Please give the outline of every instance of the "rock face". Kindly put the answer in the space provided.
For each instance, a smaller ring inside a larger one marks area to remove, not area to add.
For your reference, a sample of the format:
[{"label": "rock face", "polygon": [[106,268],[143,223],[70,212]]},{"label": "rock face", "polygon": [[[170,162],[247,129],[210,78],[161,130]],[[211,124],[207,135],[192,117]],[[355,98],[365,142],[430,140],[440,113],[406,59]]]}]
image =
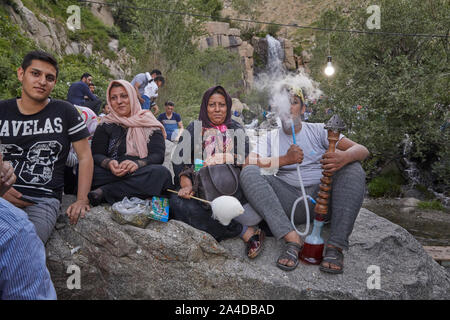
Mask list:
[{"label": "rock face", "polygon": [[103,0],[99,0],[91,4],[91,12],[106,25],[110,27],[114,26],[114,19],[110,9],[108,6],[103,5],[101,4],[106,2]]},{"label": "rock face", "polygon": [[[42,14],[37,15],[22,4],[22,0],[13,0],[14,6],[7,6],[12,19],[23,31],[27,36],[34,40],[39,47],[45,49],[50,50],[59,55],[82,54],[89,57],[95,54],[101,58],[99,52],[93,52],[93,45],[89,42],[70,41],[67,33],[72,31],[67,31],[63,24],[52,18]],[[119,41],[115,39],[111,39],[108,47],[118,55],[114,62],[108,59],[100,59],[108,68],[112,76],[117,79],[122,79],[131,74],[131,68],[135,63],[135,59],[127,53],[125,48],[119,51]],[[113,18],[107,7],[96,4],[91,9],[96,16],[108,25],[113,25]]]},{"label": "rock face", "polygon": [[62,27],[53,19],[49,17],[41,15],[38,18],[33,12],[23,5],[22,0],[14,0],[15,8],[9,7],[9,10],[12,20],[20,26],[30,38],[34,40],[39,46],[45,47],[58,53],[62,52],[64,47],[65,47],[69,44],[62,39],[67,39],[66,33],[63,27]]},{"label": "rock face", "polygon": [[225,48],[233,52],[237,52],[239,54],[243,68],[244,87],[248,89],[252,87],[254,79],[253,67],[254,63],[253,58],[253,47],[248,42],[244,41],[240,38],[240,30],[235,28],[230,28],[229,23],[219,22],[206,22],[204,25],[206,35],[198,39],[198,47],[203,50],[208,48],[221,47]]},{"label": "rock face", "polygon": [[[288,273],[277,268],[275,262],[281,250],[281,243],[270,237],[266,239],[265,246],[258,259],[250,260],[244,257],[244,243],[237,238],[217,243],[212,237],[181,222],[172,220],[167,223],[153,221],[144,229],[126,225],[120,225],[113,221],[109,212],[101,207],[96,207],[75,226],[69,226],[65,217],[61,220],[47,245],[47,262],[59,299],[450,299],[450,277],[445,270],[430,258],[416,240],[402,228],[364,209],[360,213],[350,240],[351,246],[345,257],[345,272],[341,275],[332,275],[321,273],[316,266],[300,264],[295,271]],[[68,290],[67,282],[72,273],[66,271],[70,265],[77,265],[81,271],[81,289]],[[381,289],[368,289],[367,284],[371,274],[366,272],[371,265],[379,266]]]}]

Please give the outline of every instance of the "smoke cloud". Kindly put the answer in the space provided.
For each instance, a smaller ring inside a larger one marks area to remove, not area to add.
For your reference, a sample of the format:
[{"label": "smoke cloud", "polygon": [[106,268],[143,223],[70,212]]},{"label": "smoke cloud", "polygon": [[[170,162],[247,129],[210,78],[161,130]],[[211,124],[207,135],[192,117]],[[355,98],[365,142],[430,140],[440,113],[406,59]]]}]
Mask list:
[{"label": "smoke cloud", "polygon": [[255,80],[254,87],[256,90],[269,93],[269,102],[273,112],[279,116],[282,121],[290,119],[290,99],[288,89],[292,87],[297,88],[302,88],[304,94],[307,102],[319,99],[323,93],[319,88],[319,83],[312,80],[308,76],[304,71],[298,71],[298,73],[288,73],[283,64],[284,56],[284,52],[278,40],[267,34],[266,39],[268,43],[268,64],[265,72],[259,75]]}]

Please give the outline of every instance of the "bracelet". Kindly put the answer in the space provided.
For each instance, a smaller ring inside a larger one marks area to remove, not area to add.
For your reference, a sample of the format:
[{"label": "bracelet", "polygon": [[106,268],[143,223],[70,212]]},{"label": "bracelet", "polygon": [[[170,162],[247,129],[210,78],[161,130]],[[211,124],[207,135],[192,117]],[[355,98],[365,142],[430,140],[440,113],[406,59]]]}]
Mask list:
[{"label": "bracelet", "polygon": [[110,168],[109,167],[109,163],[114,159],[107,158],[105,159],[101,162],[101,167],[105,168],[106,169]]}]

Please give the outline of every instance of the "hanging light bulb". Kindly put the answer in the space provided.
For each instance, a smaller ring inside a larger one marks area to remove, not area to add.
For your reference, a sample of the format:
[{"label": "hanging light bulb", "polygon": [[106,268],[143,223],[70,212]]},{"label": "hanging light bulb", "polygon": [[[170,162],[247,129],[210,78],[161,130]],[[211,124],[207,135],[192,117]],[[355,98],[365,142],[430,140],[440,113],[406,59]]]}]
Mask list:
[{"label": "hanging light bulb", "polygon": [[332,64],[332,57],[330,56],[328,56],[327,61],[327,65],[324,71],[325,75],[329,77],[333,75],[335,72],[335,70]]}]

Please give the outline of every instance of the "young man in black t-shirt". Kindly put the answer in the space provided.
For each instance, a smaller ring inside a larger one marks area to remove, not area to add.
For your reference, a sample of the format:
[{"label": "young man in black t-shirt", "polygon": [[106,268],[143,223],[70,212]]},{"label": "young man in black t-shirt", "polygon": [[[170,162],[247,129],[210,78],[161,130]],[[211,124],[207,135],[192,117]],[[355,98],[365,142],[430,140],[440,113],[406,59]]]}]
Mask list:
[{"label": "young man in black t-shirt", "polygon": [[72,224],[76,224],[80,214],[82,218],[90,208],[87,195],[91,186],[93,170],[93,160],[88,141],[89,133],[84,122],[73,105],[65,101],[49,99],[50,94],[55,86],[58,74],[58,68],[56,60],[50,55],[40,50],[28,53],[17,73],[19,80],[22,84],[22,98],[0,101],[0,150],[3,154],[5,161],[10,161],[14,168],[17,179],[13,186],[3,197],[17,207],[21,208],[26,212],[33,223],[39,236],[44,243],[48,240],[56,222],[60,207],[64,182],[64,168],[71,142],[76,152],[79,162],[79,183],[77,199],[68,209],[67,213]]}]

